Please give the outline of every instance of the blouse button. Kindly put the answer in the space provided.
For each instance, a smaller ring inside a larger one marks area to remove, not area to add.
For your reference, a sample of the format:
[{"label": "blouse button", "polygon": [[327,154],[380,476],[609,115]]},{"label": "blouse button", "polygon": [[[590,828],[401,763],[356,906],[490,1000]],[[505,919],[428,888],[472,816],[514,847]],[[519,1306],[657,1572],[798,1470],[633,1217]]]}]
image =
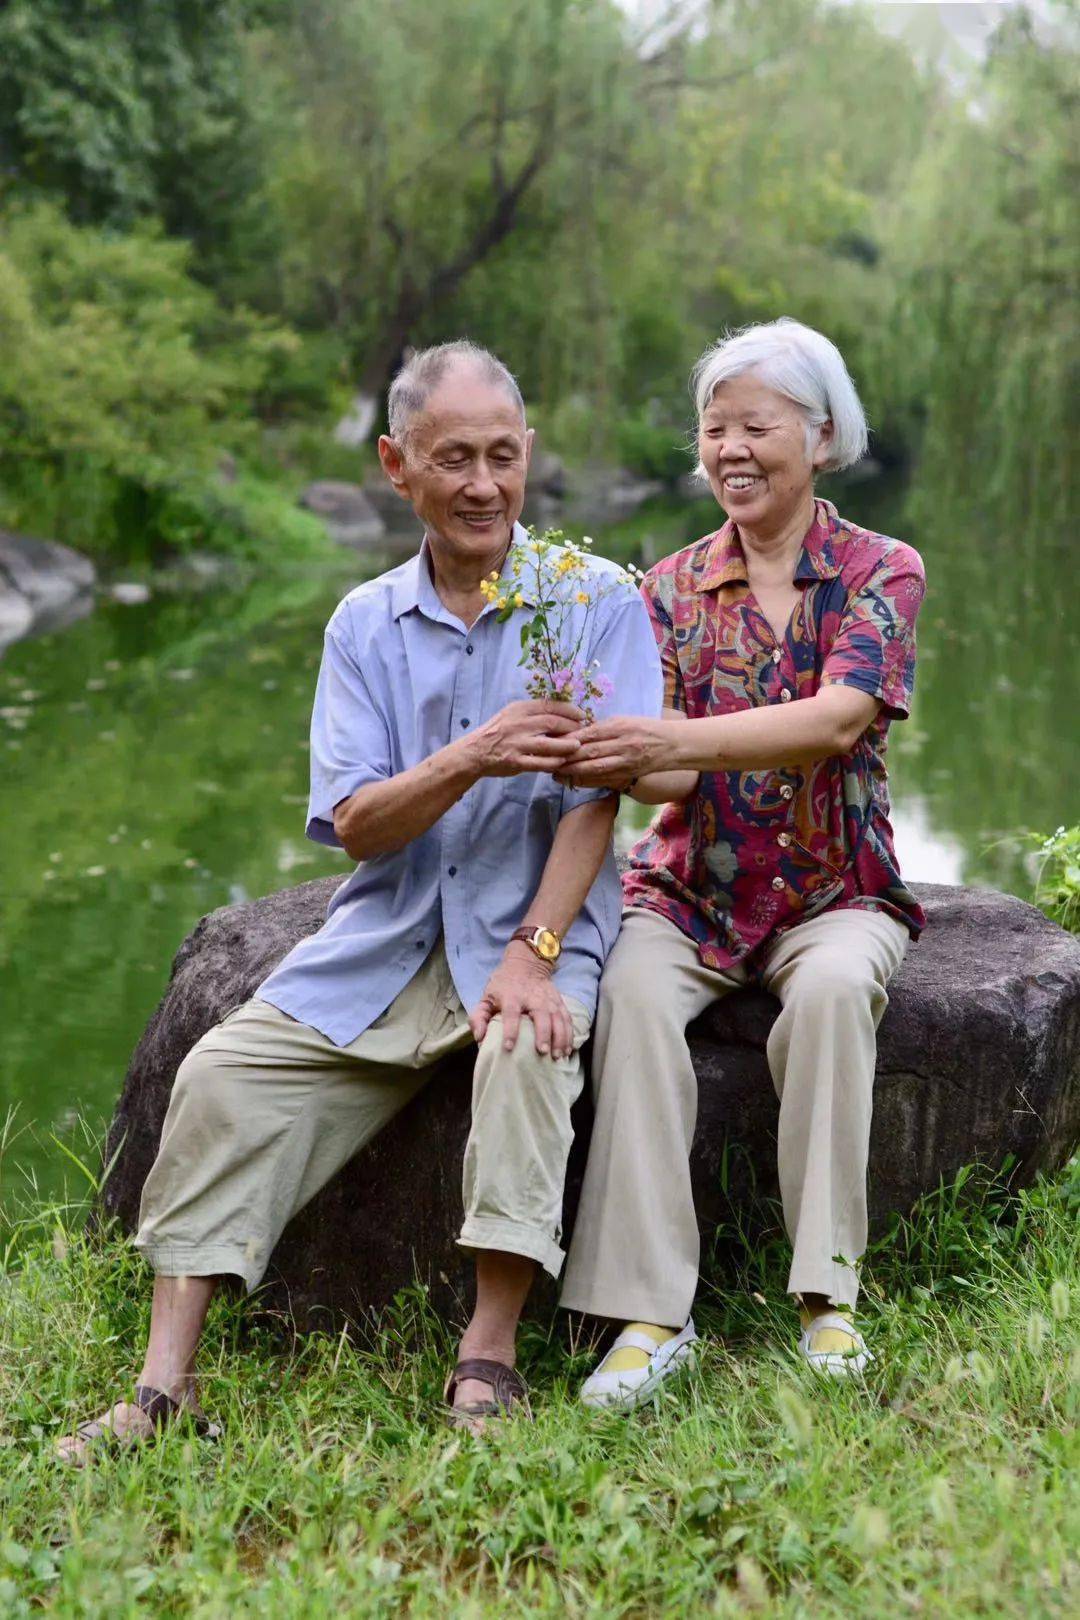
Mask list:
[{"label": "blouse button", "polygon": [[792,834],[785,832],[781,832],[778,836],[778,844],[782,847],[786,848],[792,844]]},{"label": "blouse button", "polygon": [[783,784],[780,788],[780,795],[783,800],[790,800],[793,798],[794,790],[790,784]]},{"label": "blouse button", "polygon": [[774,890],[779,891],[785,887],[785,883],[783,878],[779,876],[775,876],[771,882],[771,885]]},{"label": "blouse button", "polygon": [[781,661],[782,653],[780,648],[775,648],[771,655],[772,660],[776,665]]},{"label": "blouse button", "polygon": [[791,691],[787,688],[783,688],[780,693],[780,702],[787,702],[791,701],[792,695]]}]

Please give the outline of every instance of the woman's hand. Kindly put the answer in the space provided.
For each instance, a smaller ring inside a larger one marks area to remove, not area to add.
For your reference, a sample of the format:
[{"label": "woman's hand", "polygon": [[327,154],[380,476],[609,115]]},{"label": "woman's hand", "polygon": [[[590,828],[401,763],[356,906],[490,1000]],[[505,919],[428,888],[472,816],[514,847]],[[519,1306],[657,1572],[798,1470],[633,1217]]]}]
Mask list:
[{"label": "woman's hand", "polygon": [[639,777],[675,766],[672,732],[677,726],[677,722],[621,715],[581,728],[576,735],[579,747],[572,763],[559,768],[558,778],[561,783],[578,788],[607,788],[625,792]]}]

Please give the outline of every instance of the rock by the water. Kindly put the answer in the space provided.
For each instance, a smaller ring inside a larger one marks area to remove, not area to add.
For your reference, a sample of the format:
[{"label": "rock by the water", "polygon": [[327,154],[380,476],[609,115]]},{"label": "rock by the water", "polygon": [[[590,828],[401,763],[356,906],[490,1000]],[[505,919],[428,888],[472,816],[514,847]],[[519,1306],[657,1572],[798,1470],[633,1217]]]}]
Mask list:
[{"label": "rock by the water", "polygon": [[59,542],[37,539],[0,529],[0,647],[24,635],[59,627],[89,610],[97,575],[94,565],[88,557]]},{"label": "rock by the water", "polygon": [[[995,1169],[1013,1155],[1019,1183],[1064,1163],[1080,1141],[1080,943],[1020,900],[986,890],[933,886],[920,890],[930,923],[896,979],[881,1030],[871,1157],[871,1217],[874,1228],[973,1161]],[[277,1247],[265,1299],[306,1326],[326,1326],[385,1302],[418,1274],[442,1304],[469,1294],[468,1268],[454,1240],[460,1218],[460,1167],[469,1121],[471,1056],[449,1061],[383,1134],[361,1152],[291,1224]],[[297,940],[320,927],[337,880],[319,880],[204,917],[177,954],[169,987],[135,1052],[108,1138],[105,1162],[117,1157],[103,1194],[104,1207],[128,1231],[136,1224],[141,1187],[153,1160],[177,1065],[202,1032],[249,996],[267,972]],[[751,1192],[775,1197],[776,1102],[763,1049],[777,1004],[761,991],[728,996],[694,1025],[690,1039],[702,1097],[692,1165],[701,1221],[708,1230]],[[586,1148],[588,1108],[582,1104],[569,1179],[566,1230],[570,1229]]]},{"label": "rock by the water", "polygon": [[342,544],[361,547],[382,540],[386,528],[381,516],[360,486],[337,480],[320,480],[307,485],[300,498],[300,504],[323,521],[332,538]]},{"label": "rock by the water", "polygon": [[567,485],[567,475],[565,465],[560,457],[551,452],[535,449],[530,461],[527,479],[527,488],[531,495],[541,494],[561,499],[566,493]]},{"label": "rock by the water", "polygon": [[125,581],[121,580],[112,582],[108,588],[108,593],[112,600],[121,605],[142,605],[150,601],[152,593],[148,585],[139,581]]}]

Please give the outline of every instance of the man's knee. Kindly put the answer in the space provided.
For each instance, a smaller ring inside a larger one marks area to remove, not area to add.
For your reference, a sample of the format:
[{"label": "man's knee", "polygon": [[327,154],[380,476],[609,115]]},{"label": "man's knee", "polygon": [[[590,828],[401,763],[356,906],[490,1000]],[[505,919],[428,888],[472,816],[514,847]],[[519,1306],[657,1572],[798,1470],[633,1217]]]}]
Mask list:
[{"label": "man's knee", "polygon": [[229,1083],[228,1066],[222,1062],[221,1054],[199,1042],[183,1059],[177,1071],[170,1103],[170,1113],[183,1116],[188,1123],[197,1120],[202,1125],[227,1129],[233,1124],[236,1113],[234,1087]]}]

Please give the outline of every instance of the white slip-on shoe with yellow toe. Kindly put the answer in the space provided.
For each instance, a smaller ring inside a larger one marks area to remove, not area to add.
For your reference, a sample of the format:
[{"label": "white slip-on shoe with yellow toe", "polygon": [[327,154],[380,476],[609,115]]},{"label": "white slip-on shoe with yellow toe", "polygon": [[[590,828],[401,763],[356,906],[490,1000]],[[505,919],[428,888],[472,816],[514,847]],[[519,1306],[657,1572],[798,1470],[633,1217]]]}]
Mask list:
[{"label": "white slip-on shoe with yellow toe", "polygon": [[873,1357],[860,1333],[849,1316],[837,1311],[828,1311],[815,1316],[803,1329],[799,1343],[800,1352],[809,1365],[821,1374],[834,1377],[848,1377],[862,1373]]},{"label": "white slip-on shoe with yellow toe", "polygon": [[580,1400],[589,1407],[628,1412],[650,1399],[666,1379],[691,1362],[698,1340],[691,1318],[681,1331],[639,1322],[628,1324],[617,1337],[600,1365],[585,1382],[580,1392]]}]

